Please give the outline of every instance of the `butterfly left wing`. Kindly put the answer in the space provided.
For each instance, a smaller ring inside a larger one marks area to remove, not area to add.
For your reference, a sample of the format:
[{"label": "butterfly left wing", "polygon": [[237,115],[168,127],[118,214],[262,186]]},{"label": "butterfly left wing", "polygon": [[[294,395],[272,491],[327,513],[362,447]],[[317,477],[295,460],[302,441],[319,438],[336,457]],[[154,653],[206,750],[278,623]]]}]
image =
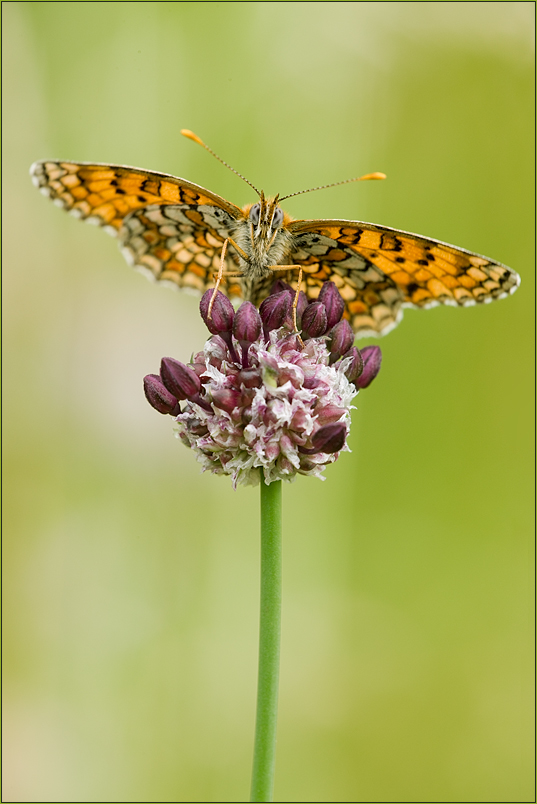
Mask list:
[{"label": "butterfly left wing", "polygon": [[467,306],[478,303],[486,303],[514,292],[520,283],[520,277],[508,267],[482,256],[442,242],[404,231],[362,222],[339,220],[291,221],[287,226],[295,239],[295,250],[289,257],[295,263],[302,264],[307,272],[305,280],[306,292],[310,298],[316,297],[323,282],[329,279],[335,282],[346,303],[346,314],[358,336],[386,334],[400,322],[404,307],[430,307],[440,304]]},{"label": "butterfly left wing", "polygon": [[29,170],[35,186],[56,204],[82,220],[102,227],[116,237],[126,216],[136,210],[152,204],[165,204],[210,205],[224,210],[232,217],[236,218],[244,215],[240,209],[216,194],[202,187],[172,175],[125,166],[100,163],[77,163],[65,161],[43,160],[33,164]]},{"label": "butterfly left wing", "polygon": [[[118,237],[127,261],[153,279],[170,283],[177,287],[191,288],[202,292],[213,284],[213,272],[218,269],[220,252],[236,221],[244,215],[242,210],[211,191],[173,175],[118,165],[44,160],[33,164],[30,171],[35,186],[56,204],[82,220],[100,226],[111,235]],[[224,278],[223,288],[230,296],[242,294],[240,284]],[[225,271],[237,270],[235,255],[228,250]]]},{"label": "butterfly left wing", "polygon": [[[230,236],[235,220],[225,210],[204,204],[196,205],[172,205],[150,205],[134,212],[127,217],[119,233],[121,249],[127,261],[151,279],[177,287],[202,292],[214,286],[216,274],[219,268],[224,240]],[[222,276],[221,288],[229,297],[243,298],[243,288],[238,278]],[[235,251],[230,248],[226,250],[224,271],[239,272],[239,264]]]}]

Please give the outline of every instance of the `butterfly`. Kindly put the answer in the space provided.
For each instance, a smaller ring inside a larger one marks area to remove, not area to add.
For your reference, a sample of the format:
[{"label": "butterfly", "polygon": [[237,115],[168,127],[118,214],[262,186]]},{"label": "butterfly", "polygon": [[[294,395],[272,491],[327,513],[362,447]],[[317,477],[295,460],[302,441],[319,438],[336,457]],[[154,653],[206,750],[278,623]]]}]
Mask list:
[{"label": "butterfly", "polygon": [[[386,334],[400,322],[405,307],[428,308],[440,304],[463,306],[487,303],[515,292],[521,279],[513,270],[484,256],[430,238],[375,224],[341,219],[294,220],[279,207],[280,197],[268,198],[239,174],[258,193],[259,201],[241,208],[203,187],[172,175],[112,164],[42,160],[31,165],[32,182],[58,206],[117,237],[126,260],[153,280],[201,293],[217,284],[231,299],[247,299],[258,305],[270,292],[275,280],[285,272],[292,287],[300,286],[310,300],[316,299],[324,282],[332,280],[346,303],[345,315],[358,336]],[[181,133],[201,144],[222,162],[194,133],[185,130]],[[370,174],[361,178],[385,178],[383,174]]]}]

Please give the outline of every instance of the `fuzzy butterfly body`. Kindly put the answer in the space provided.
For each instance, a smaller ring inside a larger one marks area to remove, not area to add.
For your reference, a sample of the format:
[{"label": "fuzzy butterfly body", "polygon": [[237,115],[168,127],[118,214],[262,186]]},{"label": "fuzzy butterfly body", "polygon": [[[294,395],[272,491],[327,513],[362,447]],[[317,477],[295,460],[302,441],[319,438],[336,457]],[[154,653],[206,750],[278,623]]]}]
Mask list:
[{"label": "fuzzy butterfly body", "polygon": [[[302,288],[310,299],[315,299],[325,281],[333,280],[346,304],[346,315],[358,336],[386,334],[400,321],[404,307],[426,308],[440,304],[467,306],[505,297],[517,289],[521,279],[516,272],[483,256],[428,238],[375,224],[343,220],[292,220],[277,204],[277,199],[266,200],[261,192],[260,202],[242,209],[198,185],[170,175],[123,166],[44,160],[31,165],[32,182],[55,203],[76,217],[100,226],[117,238],[128,262],[155,280],[202,293],[214,285],[215,277],[220,267],[224,243],[231,243],[224,251],[221,288],[231,299],[248,299],[259,305],[281,273],[274,273],[274,266],[287,265],[303,267]],[[296,271],[289,270],[286,280],[296,287]]]}]

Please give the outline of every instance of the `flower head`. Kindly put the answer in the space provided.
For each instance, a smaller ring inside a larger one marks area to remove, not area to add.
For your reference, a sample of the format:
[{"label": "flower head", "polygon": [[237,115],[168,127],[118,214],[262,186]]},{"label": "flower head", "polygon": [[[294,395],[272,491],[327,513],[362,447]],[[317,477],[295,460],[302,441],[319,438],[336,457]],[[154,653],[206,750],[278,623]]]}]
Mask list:
[{"label": "flower head", "polygon": [[344,304],[334,283],[325,283],[317,300],[308,304],[304,293],[299,295],[297,315],[304,341],[293,331],[292,308],[295,291],[279,280],[259,309],[247,301],[235,313],[224,294],[207,291],[200,304],[201,315],[213,335],[188,366],[171,358],[162,359],[160,376],[150,374],[145,379],[146,396],[151,405],[161,412],[175,416],[177,436],[195,452],[204,471],[231,475],[233,484],[257,485],[262,467],[265,484],[281,479],[293,480],[297,474],[321,476],[325,466],[335,461],[342,451],[347,451],[351,406],[365,364],[369,385],[381,364],[376,352],[363,357],[358,349],[352,347],[353,333],[347,322],[341,320]]}]

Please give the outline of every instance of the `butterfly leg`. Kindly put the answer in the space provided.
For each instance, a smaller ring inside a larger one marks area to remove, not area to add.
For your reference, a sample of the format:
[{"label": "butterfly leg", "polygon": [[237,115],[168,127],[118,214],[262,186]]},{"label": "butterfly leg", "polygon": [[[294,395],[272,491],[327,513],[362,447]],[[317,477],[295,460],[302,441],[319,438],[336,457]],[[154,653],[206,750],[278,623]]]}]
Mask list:
[{"label": "butterfly leg", "polygon": [[219,268],[212,296],[209,304],[208,313],[208,319],[212,318],[212,310],[219,286],[223,276],[241,276],[243,271],[233,272],[224,272],[225,259],[228,243],[232,243],[236,248],[236,244],[230,238],[226,238],[223,244]]},{"label": "butterfly leg", "polygon": [[269,266],[269,269],[274,272],[285,270],[285,271],[298,270],[298,279],[297,288],[294,299],[292,309],[293,323],[295,332],[301,345],[304,346],[303,342],[298,332],[297,319],[297,313],[298,301],[302,283],[303,269],[301,265],[284,265],[282,266]]},{"label": "butterfly leg", "polygon": [[242,258],[249,262],[248,255],[238,246],[232,238],[226,238],[223,244],[221,255],[220,264],[213,293],[209,304],[208,313],[208,318],[212,318],[212,310],[219,286],[223,276],[243,276],[243,271],[224,271],[225,257],[228,244],[231,244]]},{"label": "butterfly leg", "polygon": [[218,289],[222,279],[224,266],[225,262],[225,256],[229,240],[225,238],[223,245],[220,262],[219,268],[212,296],[209,304],[208,313],[208,319],[212,318],[212,310],[216,296],[218,292]]},{"label": "butterfly leg", "polygon": [[234,248],[242,259],[247,262],[250,262],[250,259],[244,250],[231,238],[227,238],[227,240]]}]

